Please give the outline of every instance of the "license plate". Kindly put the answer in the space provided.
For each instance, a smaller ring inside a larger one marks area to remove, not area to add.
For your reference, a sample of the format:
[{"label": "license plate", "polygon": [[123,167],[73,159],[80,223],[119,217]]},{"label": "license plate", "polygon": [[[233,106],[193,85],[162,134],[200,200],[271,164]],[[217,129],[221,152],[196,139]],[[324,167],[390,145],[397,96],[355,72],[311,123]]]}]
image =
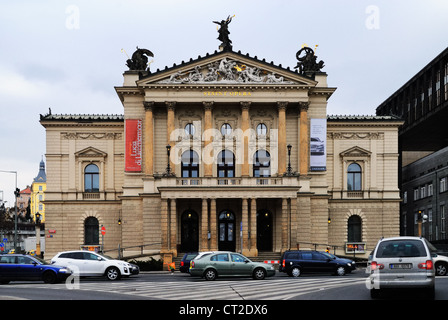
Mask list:
[{"label": "license plate", "polygon": [[408,263],[399,263],[397,264],[390,264],[390,269],[410,269],[412,268],[412,264]]}]

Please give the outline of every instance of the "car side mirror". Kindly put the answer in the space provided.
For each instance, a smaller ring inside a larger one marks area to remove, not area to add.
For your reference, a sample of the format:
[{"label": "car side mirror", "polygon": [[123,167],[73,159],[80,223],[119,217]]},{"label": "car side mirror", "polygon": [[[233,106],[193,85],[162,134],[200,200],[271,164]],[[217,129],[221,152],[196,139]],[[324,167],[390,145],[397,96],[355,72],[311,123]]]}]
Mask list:
[{"label": "car side mirror", "polygon": [[243,262],[248,263],[249,263],[249,259],[248,261],[247,259]]}]

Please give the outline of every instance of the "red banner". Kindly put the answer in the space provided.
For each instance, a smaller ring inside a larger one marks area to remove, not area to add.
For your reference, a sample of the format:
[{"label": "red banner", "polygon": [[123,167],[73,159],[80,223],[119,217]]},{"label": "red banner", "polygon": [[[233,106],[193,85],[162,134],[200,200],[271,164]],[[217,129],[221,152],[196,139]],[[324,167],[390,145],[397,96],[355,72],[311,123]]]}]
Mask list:
[{"label": "red banner", "polygon": [[141,171],[142,159],[142,120],[127,119],[125,124],[126,126],[126,138],[125,146],[126,144],[125,157],[125,171],[130,172],[137,172]]}]

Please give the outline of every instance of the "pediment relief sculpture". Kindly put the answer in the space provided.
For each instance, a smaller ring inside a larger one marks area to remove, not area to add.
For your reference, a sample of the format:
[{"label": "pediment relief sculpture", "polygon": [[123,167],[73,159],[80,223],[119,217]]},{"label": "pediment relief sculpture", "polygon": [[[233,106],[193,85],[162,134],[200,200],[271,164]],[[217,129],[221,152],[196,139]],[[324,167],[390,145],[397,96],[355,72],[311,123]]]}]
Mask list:
[{"label": "pediment relief sculpture", "polygon": [[254,66],[249,66],[238,61],[226,58],[208,64],[204,66],[197,66],[191,70],[177,72],[173,74],[167,79],[162,80],[157,83],[167,83],[171,84],[176,83],[229,83],[273,83],[292,84],[293,82],[285,80],[284,77],[266,71]]}]

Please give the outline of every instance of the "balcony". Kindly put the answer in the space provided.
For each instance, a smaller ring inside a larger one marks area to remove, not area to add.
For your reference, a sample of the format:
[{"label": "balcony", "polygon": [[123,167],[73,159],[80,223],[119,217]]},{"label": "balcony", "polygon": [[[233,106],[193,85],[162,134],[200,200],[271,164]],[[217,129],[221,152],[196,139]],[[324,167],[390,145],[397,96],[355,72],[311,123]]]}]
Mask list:
[{"label": "balcony", "polygon": [[181,186],[244,186],[298,186],[298,181],[297,177],[270,177],[256,178],[252,177],[246,178],[218,178],[214,177],[212,178],[176,178],[176,186]]}]

